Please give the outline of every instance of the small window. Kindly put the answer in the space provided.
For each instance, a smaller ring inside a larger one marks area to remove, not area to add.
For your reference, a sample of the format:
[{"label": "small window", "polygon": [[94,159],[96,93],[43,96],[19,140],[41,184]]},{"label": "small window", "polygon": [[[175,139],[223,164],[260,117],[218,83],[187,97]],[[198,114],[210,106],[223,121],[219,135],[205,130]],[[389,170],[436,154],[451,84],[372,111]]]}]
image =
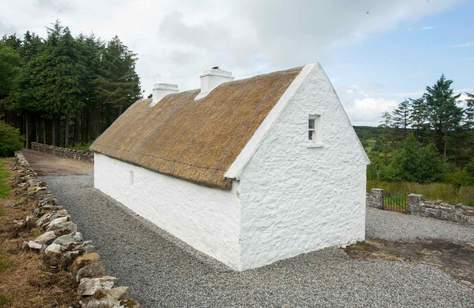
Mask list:
[{"label": "small window", "polygon": [[313,115],[309,115],[308,122],[308,140],[312,142],[318,142],[319,140],[319,123],[320,115],[319,115],[311,114]]}]

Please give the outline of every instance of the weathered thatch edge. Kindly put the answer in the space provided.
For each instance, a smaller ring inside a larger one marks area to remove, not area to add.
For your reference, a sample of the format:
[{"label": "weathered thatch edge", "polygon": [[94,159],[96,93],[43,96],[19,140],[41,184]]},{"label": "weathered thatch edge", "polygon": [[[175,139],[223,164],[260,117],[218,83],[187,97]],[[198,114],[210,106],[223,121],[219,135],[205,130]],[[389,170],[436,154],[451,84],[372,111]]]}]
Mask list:
[{"label": "weathered thatch edge", "polygon": [[232,182],[225,178],[224,174],[277,102],[301,71],[301,67],[289,69],[224,83],[220,85],[199,102],[193,100],[200,90],[186,91],[166,96],[155,106],[151,107],[148,100],[139,100],[128,108],[91,146],[91,150],[125,162],[144,167],[147,169],[202,185],[229,190]]},{"label": "weathered thatch edge", "polygon": [[[35,240],[24,243],[23,248],[38,251],[42,254],[45,265],[54,271],[62,268],[72,273],[74,278],[79,277],[81,269],[85,268],[99,262],[100,256],[96,253],[91,241],[83,241],[82,236],[77,230],[77,225],[72,222],[66,210],[59,204],[53,194],[49,191],[45,182],[39,180],[38,175],[31,167],[29,163],[21,152],[15,152],[16,162],[12,169],[15,173],[12,183],[16,195],[21,195],[26,197],[25,199],[35,203],[35,209],[32,216],[27,216],[23,223],[24,227],[36,226],[48,230],[37,238],[44,237],[46,233],[51,234],[51,241],[43,243]],[[92,275],[87,278],[82,278],[78,281],[77,290],[81,307],[97,306],[114,307],[121,305],[128,307],[140,307],[138,303],[126,295],[128,287],[113,287],[116,281],[115,277],[103,275],[96,276]],[[77,237],[77,241],[72,241],[65,247],[55,240],[65,236]],[[56,225],[62,226],[62,229],[51,229],[52,225],[59,221]],[[91,290],[95,291],[90,295]]]},{"label": "weathered thatch edge", "polygon": [[233,179],[224,178],[223,181],[215,182],[207,181],[191,180],[187,178],[176,175],[169,173],[164,172],[155,170],[147,167],[128,160],[111,155],[103,153],[99,151],[93,151],[94,153],[98,153],[106,156],[129,164],[138,167],[154,172],[182,180],[195,184],[217,189],[226,190],[232,190],[232,185]]},{"label": "weathered thatch edge", "polygon": [[223,176],[227,179],[234,179],[239,180],[242,171],[257,151],[266,136],[285,109],[290,101],[294,96],[296,92],[301,86],[306,78],[314,68],[316,64],[309,64],[305,66],[291,83],[260,125],[242,150]]}]

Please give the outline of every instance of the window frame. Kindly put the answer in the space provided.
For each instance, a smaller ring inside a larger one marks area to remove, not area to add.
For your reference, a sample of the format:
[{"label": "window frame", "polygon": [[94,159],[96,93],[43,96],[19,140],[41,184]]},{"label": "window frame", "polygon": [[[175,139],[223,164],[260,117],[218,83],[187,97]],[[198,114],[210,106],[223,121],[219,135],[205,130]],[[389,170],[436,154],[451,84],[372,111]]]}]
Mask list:
[{"label": "window frame", "polygon": [[[307,140],[308,142],[317,143],[320,141],[320,130],[319,125],[321,116],[318,114],[309,114],[308,118],[307,127],[307,133],[308,131]],[[313,125],[310,124],[312,123]]]}]

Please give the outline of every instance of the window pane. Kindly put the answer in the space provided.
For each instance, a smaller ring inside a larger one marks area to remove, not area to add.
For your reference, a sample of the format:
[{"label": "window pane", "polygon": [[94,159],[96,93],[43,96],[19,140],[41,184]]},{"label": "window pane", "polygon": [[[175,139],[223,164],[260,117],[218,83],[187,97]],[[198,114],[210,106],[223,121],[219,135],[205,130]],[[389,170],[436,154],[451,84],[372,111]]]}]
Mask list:
[{"label": "window pane", "polygon": [[309,129],[314,129],[315,127],[315,119],[309,119],[308,124]]},{"label": "window pane", "polygon": [[309,140],[313,140],[314,132],[313,130],[309,130],[308,133],[308,138]]}]

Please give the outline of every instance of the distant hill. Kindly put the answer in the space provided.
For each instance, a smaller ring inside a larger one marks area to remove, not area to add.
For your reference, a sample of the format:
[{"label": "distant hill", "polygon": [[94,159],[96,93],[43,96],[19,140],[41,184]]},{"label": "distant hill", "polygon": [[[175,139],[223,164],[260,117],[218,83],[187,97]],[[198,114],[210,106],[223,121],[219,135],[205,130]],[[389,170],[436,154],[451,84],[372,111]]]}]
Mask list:
[{"label": "distant hill", "polygon": [[381,127],[361,126],[354,126],[354,128],[360,140],[377,139],[383,132],[383,128]]}]

